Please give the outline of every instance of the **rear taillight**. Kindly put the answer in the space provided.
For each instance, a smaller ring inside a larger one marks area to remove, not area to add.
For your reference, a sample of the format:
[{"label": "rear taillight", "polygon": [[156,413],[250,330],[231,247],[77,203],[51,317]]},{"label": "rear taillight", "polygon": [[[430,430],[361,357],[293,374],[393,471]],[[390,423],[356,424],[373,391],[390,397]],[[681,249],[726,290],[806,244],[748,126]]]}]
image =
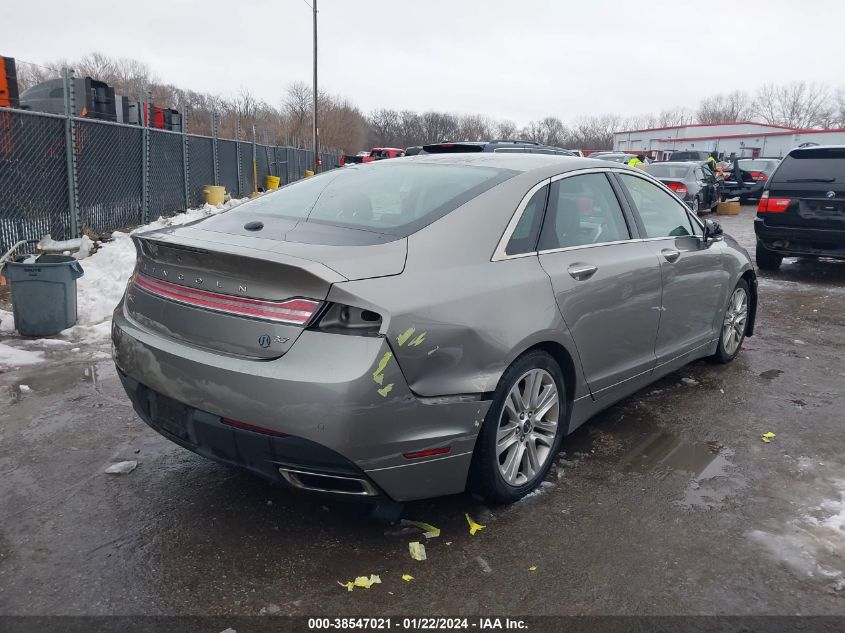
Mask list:
[{"label": "rear taillight", "polygon": [[146,292],[178,303],[213,311],[239,316],[295,325],[306,325],[321,304],[315,300],[298,298],[281,301],[267,301],[233,296],[191,288],[160,280],[138,272],[132,281],[136,287]]},{"label": "rear taillight", "polygon": [[246,423],[233,419],[224,417],[220,420],[225,425],[240,429],[273,436],[282,437],[287,437],[288,434],[263,427]]},{"label": "rear taillight", "polygon": [[754,172],[750,172],[750,174],[751,178],[757,181],[767,181],[767,177],[768,178],[766,174],[762,172],[752,171]]},{"label": "rear taillight", "polygon": [[440,447],[442,448],[429,449],[413,452],[402,454],[407,459],[417,459],[421,458],[434,456],[438,455],[447,454],[450,452],[451,447]]},{"label": "rear taillight", "polygon": [[790,198],[770,197],[769,191],[764,191],[758,203],[758,214],[769,213],[784,213],[787,209],[792,201]]},{"label": "rear taillight", "polygon": [[669,188],[677,194],[684,197],[688,192],[688,188],[684,185],[680,183],[671,182],[666,184]]}]

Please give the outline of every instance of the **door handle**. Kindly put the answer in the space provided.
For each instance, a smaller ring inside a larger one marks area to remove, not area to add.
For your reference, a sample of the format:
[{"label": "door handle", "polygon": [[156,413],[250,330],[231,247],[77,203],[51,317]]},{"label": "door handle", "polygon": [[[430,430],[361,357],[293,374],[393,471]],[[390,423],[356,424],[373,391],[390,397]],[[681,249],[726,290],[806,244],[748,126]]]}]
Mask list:
[{"label": "door handle", "polygon": [[573,264],[567,268],[569,274],[575,279],[579,281],[585,280],[592,276],[597,270],[597,266],[586,264]]},{"label": "door handle", "polygon": [[680,256],[680,251],[673,249],[663,249],[661,252],[665,259],[670,262],[676,262]]}]

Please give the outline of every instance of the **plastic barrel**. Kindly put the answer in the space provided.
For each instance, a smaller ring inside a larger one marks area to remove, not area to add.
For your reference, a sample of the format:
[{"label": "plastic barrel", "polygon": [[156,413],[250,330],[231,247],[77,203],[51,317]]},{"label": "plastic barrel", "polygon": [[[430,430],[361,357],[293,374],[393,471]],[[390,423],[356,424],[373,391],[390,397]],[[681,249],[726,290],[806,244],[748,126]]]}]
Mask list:
[{"label": "plastic barrel", "polygon": [[77,320],[77,305],[76,280],[84,274],[81,264],[71,256],[57,255],[41,255],[34,263],[8,262],[4,265],[3,273],[10,283],[15,327],[22,336],[51,336],[74,325]]},{"label": "plastic barrel", "polygon": [[216,206],[224,203],[225,191],[225,187],[222,186],[206,185],[203,188],[203,192],[206,203]]},{"label": "plastic barrel", "polygon": [[268,190],[278,189],[280,185],[280,181],[281,181],[280,177],[271,175],[267,175],[265,178],[265,190],[270,191]]}]

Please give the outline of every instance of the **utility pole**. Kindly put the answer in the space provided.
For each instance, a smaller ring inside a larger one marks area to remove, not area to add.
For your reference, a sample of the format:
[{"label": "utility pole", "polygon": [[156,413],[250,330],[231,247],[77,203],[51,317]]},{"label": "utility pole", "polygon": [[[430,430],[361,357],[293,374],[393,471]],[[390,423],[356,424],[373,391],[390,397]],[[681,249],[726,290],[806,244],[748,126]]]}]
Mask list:
[{"label": "utility pole", "polygon": [[313,18],[313,127],[314,169],[315,174],[319,172],[319,140],[318,117],[318,90],[317,67],[317,0],[312,0]]}]

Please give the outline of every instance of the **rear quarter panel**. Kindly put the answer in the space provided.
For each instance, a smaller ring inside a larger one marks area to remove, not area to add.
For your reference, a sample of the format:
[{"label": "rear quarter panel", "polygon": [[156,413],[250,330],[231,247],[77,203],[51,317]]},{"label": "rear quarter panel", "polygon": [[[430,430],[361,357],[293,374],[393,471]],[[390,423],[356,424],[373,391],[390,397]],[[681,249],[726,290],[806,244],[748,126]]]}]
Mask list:
[{"label": "rear quarter panel", "polygon": [[494,391],[503,372],[519,354],[538,343],[553,342],[564,347],[572,358],[578,374],[573,397],[583,396],[580,367],[572,340],[557,307],[549,278],[534,255],[497,262],[490,261],[497,244],[519,202],[528,190],[544,178],[523,173],[494,188],[410,237],[405,271],[400,276],[334,284],[328,299],[374,309],[383,316],[383,330],[412,392],[424,397],[487,393]]}]

